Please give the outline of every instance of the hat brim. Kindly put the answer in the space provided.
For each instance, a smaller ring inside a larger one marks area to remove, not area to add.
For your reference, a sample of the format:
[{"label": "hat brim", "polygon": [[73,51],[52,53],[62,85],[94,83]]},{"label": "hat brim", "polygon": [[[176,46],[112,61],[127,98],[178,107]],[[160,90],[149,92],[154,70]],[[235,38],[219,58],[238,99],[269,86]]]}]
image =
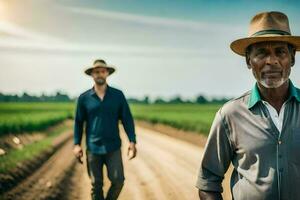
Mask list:
[{"label": "hat brim", "polygon": [[263,36],[249,37],[236,40],[231,43],[230,48],[236,53],[242,56],[246,56],[245,55],[246,48],[253,44],[262,42],[275,41],[282,42],[286,42],[294,46],[296,50],[296,51],[300,51],[300,36],[285,36],[279,35],[281,36],[275,35],[261,35]]},{"label": "hat brim", "polygon": [[85,72],[87,75],[91,75],[91,74],[93,70],[93,69],[98,68],[104,68],[108,69],[109,73],[109,75],[110,75],[115,72],[115,68],[111,66],[100,66],[96,67],[91,67],[85,70]]}]

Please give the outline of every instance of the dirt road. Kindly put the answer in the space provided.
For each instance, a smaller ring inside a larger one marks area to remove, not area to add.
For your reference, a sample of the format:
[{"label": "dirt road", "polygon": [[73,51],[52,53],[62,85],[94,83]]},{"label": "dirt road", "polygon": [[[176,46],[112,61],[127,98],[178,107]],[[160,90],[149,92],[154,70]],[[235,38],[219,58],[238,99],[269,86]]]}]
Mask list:
[{"label": "dirt road", "polygon": [[[187,142],[147,129],[141,127],[137,127],[138,147],[138,157],[130,161],[126,157],[127,145],[128,147],[127,138],[122,130],[123,148],[122,147],[125,172],[125,185],[120,196],[120,200],[194,200],[198,199],[197,190],[195,187],[198,169],[203,151],[203,149]],[[85,167],[77,165],[73,180],[74,186],[69,199],[87,200],[90,199],[89,194],[89,180],[87,176]],[[109,187],[109,181],[106,180],[105,190]],[[228,199],[228,192],[226,190],[225,199]]]},{"label": "dirt road", "polygon": [[[199,199],[195,185],[198,169],[203,151],[202,148],[190,143],[160,133],[137,125],[136,129],[138,141],[137,147],[138,151],[137,158],[129,161],[126,156],[128,144],[126,136],[123,130],[121,132],[123,143],[122,150],[126,181],[119,199],[124,200],[194,200]],[[72,154],[72,139],[62,147],[38,170],[12,190],[7,193],[10,197],[5,199],[47,200],[51,199],[68,200],[90,200],[90,181],[86,172],[86,163],[84,157],[84,165],[77,164]],[[109,181],[105,180],[104,190],[106,191],[109,186]]]}]

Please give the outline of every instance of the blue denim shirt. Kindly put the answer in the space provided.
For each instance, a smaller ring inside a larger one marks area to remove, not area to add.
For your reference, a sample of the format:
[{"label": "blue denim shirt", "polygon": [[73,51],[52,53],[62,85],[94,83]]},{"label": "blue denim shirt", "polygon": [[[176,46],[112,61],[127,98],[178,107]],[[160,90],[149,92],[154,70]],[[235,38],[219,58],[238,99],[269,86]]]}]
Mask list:
[{"label": "blue denim shirt", "polygon": [[119,90],[109,86],[107,87],[103,100],[99,99],[93,87],[80,95],[77,101],[74,129],[74,144],[81,144],[84,125],[85,122],[86,142],[87,151],[97,154],[105,154],[121,148],[121,140],[119,134],[119,128],[118,123],[120,119],[130,142],[136,143],[136,138],[133,118],[124,94]]}]

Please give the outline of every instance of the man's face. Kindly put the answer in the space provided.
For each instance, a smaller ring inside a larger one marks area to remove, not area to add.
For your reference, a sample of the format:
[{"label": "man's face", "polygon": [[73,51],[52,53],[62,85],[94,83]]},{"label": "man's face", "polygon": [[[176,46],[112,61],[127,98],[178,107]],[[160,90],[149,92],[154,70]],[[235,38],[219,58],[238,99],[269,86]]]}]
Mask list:
[{"label": "man's face", "polygon": [[93,69],[93,70],[91,74],[96,84],[101,85],[105,84],[106,83],[106,79],[109,75],[109,72],[107,68],[101,67],[100,67]]},{"label": "man's face", "polygon": [[288,44],[284,42],[265,42],[253,44],[250,48],[250,52],[248,53],[246,58],[249,69],[252,69],[252,72],[258,83],[266,88],[277,88],[279,87],[288,80],[291,70],[291,68],[294,64],[295,54],[294,50],[289,49]]}]

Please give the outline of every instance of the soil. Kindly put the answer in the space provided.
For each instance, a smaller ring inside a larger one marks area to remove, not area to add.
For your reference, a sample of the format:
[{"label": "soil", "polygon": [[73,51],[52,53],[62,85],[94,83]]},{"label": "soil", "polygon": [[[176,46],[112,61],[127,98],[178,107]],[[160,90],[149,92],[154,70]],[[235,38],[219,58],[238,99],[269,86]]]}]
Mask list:
[{"label": "soil", "polygon": [[[132,160],[128,160],[127,156],[128,140],[122,127],[121,130],[123,160],[126,180],[124,187],[120,195],[119,199],[124,200],[193,200],[199,199],[195,185],[204,145],[206,140],[204,136],[190,132],[185,132],[163,125],[152,125],[148,123],[138,122],[136,124],[138,154],[136,158]],[[4,194],[4,199],[35,200],[55,199],[64,200],[90,200],[90,181],[87,174],[85,157],[83,166],[77,162],[72,154],[72,139],[67,137],[67,142],[61,145],[43,165],[11,190]],[[224,184],[224,199],[230,199],[229,182],[227,174]],[[104,183],[104,190],[106,192],[110,184],[106,177]]]}]

